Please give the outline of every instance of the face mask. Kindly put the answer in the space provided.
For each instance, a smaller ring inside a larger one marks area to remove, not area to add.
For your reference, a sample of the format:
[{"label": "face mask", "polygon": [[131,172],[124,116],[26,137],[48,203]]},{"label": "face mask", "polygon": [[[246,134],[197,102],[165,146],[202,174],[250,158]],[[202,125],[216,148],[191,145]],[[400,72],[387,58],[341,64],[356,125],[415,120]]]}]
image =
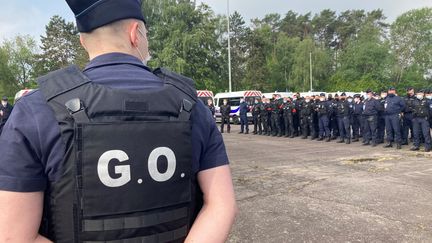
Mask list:
[{"label": "face mask", "polygon": [[325,99],[324,98],[320,98],[320,101],[325,101]]},{"label": "face mask", "polygon": [[227,102],[223,102],[224,105],[227,105]]},{"label": "face mask", "polygon": [[3,101],[1,102],[3,106],[6,106],[7,104],[7,102]]},{"label": "face mask", "polygon": [[[146,65],[147,65],[148,61],[152,60],[151,59],[151,57],[150,52],[146,58],[145,59],[138,47],[136,47],[137,50],[141,58],[143,64]],[[141,29],[138,28],[138,31],[145,39],[146,37],[141,30]]]},{"label": "face mask", "polygon": [[295,101],[298,99],[295,97],[292,99]]},{"label": "face mask", "polygon": [[382,93],[381,98],[383,98],[383,99],[387,97],[387,94],[383,94]]},{"label": "face mask", "polygon": [[422,95],[417,95],[417,97],[416,95],[417,99],[421,100],[425,97]]},{"label": "face mask", "polygon": [[285,103],[287,103],[287,100],[282,101]]},{"label": "face mask", "polygon": [[432,96],[427,96],[426,95],[427,99],[432,99]]},{"label": "face mask", "polygon": [[352,103],[350,102],[354,101],[352,99],[348,99],[348,102]]},{"label": "face mask", "polygon": [[305,102],[308,103],[311,101],[308,99],[306,99]]}]

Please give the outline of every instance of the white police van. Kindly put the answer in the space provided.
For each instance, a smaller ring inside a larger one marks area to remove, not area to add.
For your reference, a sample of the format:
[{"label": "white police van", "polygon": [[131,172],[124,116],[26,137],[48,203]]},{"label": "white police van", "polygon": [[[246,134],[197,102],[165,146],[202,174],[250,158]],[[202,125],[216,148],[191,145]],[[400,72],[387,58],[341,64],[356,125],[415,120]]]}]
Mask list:
[{"label": "white police van", "polygon": [[287,97],[292,98],[292,97],[294,93],[290,92],[276,92],[272,93],[263,93],[263,97],[265,98],[272,99],[273,97],[273,95],[280,95],[282,99],[283,98]]},{"label": "white police van", "polygon": [[14,101],[15,103],[22,97],[26,95],[35,89],[24,89],[19,91],[15,94]]},{"label": "white police van", "polygon": [[197,97],[201,100],[202,100],[205,105],[207,105],[208,100],[211,99],[213,102],[214,100],[214,96],[212,91],[204,90],[197,90]]},{"label": "white police van", "polygon": [[[248,104],[251,109],[256,99],[261,99],[262,95],[261,91],[251,90],[249,91],[240,91],[234,92],[220,93],[216,94],[214,98],[216,110],[216,119],[219,121],[221,117],[220,106],[223,105],[223,99],[227,99],[231,107],[231,112],[230,116],[232,117],[232,121],[235,125],[239,123],[240,114],[239,107],[241,98],[244,98]],[[252,120],[252,115],[250,112],[246,115],[248,116],[248,120]]]}]

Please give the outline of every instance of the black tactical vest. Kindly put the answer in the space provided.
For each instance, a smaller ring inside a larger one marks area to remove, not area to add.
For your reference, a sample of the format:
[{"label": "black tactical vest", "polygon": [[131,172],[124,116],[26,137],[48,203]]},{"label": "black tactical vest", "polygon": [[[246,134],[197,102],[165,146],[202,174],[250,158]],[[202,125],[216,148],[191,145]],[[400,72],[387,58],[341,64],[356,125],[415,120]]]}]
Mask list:
[{"label": "black tactical vest", "polygon": [[61,136],[67,146],[62,164],[62,176],[58,181],[50,182],[45,194],[44,216],[40,232],[55,242],[119,242],[123,243],[146,242],[183,242],[194,220],[202,205],[202,195],[196,180],[196,176],[192,170],[192,155],[190,114],[197,100],[193,81],[189,79],[162,69],[153,72],[165,82],[162,87],[137,91],[114,89],[91,82],[76,66],[71,67],[51,73],[39,80],[39,86],[49,105],[53,110],[61,130]]},{"label": "black tactical vest", "polygon": [[424,118],[428,118],[430,115],[430,106],[428,100],[424,98],[425,99],[420,100],[418,99],[413,101],[413,110],[415,117]]}]

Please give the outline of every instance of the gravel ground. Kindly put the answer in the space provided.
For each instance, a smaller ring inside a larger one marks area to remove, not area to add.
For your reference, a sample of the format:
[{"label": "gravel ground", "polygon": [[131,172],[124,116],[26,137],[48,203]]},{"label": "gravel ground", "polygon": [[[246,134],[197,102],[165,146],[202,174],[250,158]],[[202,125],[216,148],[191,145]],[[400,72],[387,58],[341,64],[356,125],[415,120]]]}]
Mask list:
[{"label": "gravel ground", "polygon": [[239,127],[235,125],[231,134],[223,134],[230,159],[237,198],[240,212],[228,242],[432,242],[432,153],[410,152],[408,146],[404,146],[403,150],[385,149],[381,146],[375,148],[362,146],[358,142],[349,145],[308,140],[237,134]]}]

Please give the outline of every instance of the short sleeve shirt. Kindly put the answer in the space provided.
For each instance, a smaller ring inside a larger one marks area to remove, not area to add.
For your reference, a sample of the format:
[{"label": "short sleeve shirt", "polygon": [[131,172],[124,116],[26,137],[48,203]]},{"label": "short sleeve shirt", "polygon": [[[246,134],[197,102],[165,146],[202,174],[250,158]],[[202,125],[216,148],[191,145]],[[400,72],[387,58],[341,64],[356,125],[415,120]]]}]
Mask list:
[{"label": "short sleeve shirt", "polygon": [[[48,181],[55,182],[60,178],[62,171],[61,164],[65,153],[66,147],[60,135],[60,128],[51,109],[40,91],[36,90],[20,99],[15,106],[13,111],[0,136],[0,190],[20,192],[30,192],[45,191]],[[109,53],[94,58],[82,72],[93,82],[117,89],[139,90],[155,88],[163,85],[163,81],[153,74],[149,68],[144,65],[135,57],[120,53]],[[193,170],[197,172],[229,164],[223,139],[208,108],[199,100],[191,113],[192,131],[192,158]]]}]

